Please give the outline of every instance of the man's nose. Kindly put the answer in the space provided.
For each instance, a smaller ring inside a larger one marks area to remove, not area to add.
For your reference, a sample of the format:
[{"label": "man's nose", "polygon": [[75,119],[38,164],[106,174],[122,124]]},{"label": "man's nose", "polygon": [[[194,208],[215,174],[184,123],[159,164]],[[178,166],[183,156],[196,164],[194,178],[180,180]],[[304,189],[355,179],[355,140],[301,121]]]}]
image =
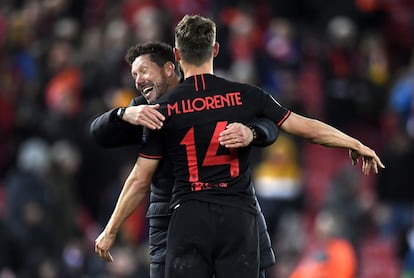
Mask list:
[{"label": "man's nose", "polygon": [[145,83],[145,81],[142,77],[142,75],[137,75],[135,79],[135,83],[137,87],[138,87],[143,84]]}]

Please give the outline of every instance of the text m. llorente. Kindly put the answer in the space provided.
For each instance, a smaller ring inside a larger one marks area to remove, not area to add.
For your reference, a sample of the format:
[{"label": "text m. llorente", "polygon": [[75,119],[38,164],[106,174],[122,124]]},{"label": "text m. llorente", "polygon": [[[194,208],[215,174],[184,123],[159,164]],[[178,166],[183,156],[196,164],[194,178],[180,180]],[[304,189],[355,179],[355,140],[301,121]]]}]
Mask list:
[{"label": "text m. llorente", "polygon": [[239,106],[243,105],[240,95],[240,92],[231,92],[223,95],[221,94],[213,95],[211,96],[199,97],[192,99],[185,99],[175,102],[172,104],[167,104],[167,110],[168,116],[175,114],[180,114],[197,112],[205,110],[212,110],[235,106]]}]

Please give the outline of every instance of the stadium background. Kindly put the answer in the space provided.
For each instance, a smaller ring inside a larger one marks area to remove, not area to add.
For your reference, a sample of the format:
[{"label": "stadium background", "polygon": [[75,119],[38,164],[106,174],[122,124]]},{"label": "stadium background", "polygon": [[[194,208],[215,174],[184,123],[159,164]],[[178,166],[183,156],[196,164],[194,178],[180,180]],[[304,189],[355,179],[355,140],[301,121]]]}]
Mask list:
[{"label": "stadium background", "polygon": [[[125,224],[114,251],[115,263],[106,265],[93,251],[94,240],[109,217],[123,182],[136,157],[135,147],[103,149],[95,145],[89,133],[89,124],[94,117],[113,107],[127,105],[135,93],[128,66],[123,59],[126,49],[137,42],[157,40],[173,43],[173,27],[184,14],[199,14],[213,18],[218,26],[218,39],[221,51],[215,62],[216,73],[229,78],[258,85],[272,93],[284,105],[299,113],[320,119],[358,138],[375,149],[387,167],[377,176],[361,176],[359,167],[350,167],[346,151],[315,146],[296,138],[289,138],[297,157],[296,165],[301,177],[302,200],[293,217],[286,217],[272,235],[278,264],[269,271],[269,277],[287,277],[304,258],[313,261],[307,273],[323,266],[327,257],[315,256],[315,250],[326,255],[315,234],[320,219],[327,221],[336,236],[352,244],[357,262],[357,277],[366,278],[414,277],[412,225],[414,166],[414,85],[413,64],[414,2],[409,0],[348,0],[344,1],[292,0],[267,1],[149,0],[42,0],[1,1],[0,8],[0,277],[148,277],[147,236],[145,215],[146,203]],[[255,150],[254,166],[264,163],[264,150]]]}]

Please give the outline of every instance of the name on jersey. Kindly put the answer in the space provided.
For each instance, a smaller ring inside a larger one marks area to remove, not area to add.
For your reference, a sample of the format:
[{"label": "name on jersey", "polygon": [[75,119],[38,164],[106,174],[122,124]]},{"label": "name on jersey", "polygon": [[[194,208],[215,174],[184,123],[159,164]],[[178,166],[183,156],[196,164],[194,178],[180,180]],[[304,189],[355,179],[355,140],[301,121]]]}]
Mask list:
[{"label": "name on jersey", "polygon": [[215,188],[226,188],[228,187],[228,183],[223,182],[217,183],[199,182],[192,182],[191,185],[191,191],[196,191],[209,190]]},{"label": "name on jersey", "polygon": [[239,106],[243,105],[240,94],[240,92],[229,92],[231,93],[213,95],[213,96],[198,97],[193,99],[185,99],[175,102],[171,104],[167,104],[167,110],[168,116],[175,114],[180,114],[197,112],[207,110],[211,110],[220,109],[228,107]]}]

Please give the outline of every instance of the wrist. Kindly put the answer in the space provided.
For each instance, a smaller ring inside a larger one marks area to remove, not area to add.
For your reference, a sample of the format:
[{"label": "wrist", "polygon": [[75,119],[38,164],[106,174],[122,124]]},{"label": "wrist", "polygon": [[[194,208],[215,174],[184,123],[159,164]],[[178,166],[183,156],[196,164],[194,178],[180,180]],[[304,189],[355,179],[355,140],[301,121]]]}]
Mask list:
[{"label": "wrist", "polygon": [[258,135],[257,131],[256,130],[253,126],[249,125],[246,126],[250,129],[250,130],[252,133],[252,142],[257,139]]},{"label": "wrist", "polygon": [[116,114],[119,119],[123,120],[124,115],[126,110],[126,107],[121,107],[117,109]]}]

